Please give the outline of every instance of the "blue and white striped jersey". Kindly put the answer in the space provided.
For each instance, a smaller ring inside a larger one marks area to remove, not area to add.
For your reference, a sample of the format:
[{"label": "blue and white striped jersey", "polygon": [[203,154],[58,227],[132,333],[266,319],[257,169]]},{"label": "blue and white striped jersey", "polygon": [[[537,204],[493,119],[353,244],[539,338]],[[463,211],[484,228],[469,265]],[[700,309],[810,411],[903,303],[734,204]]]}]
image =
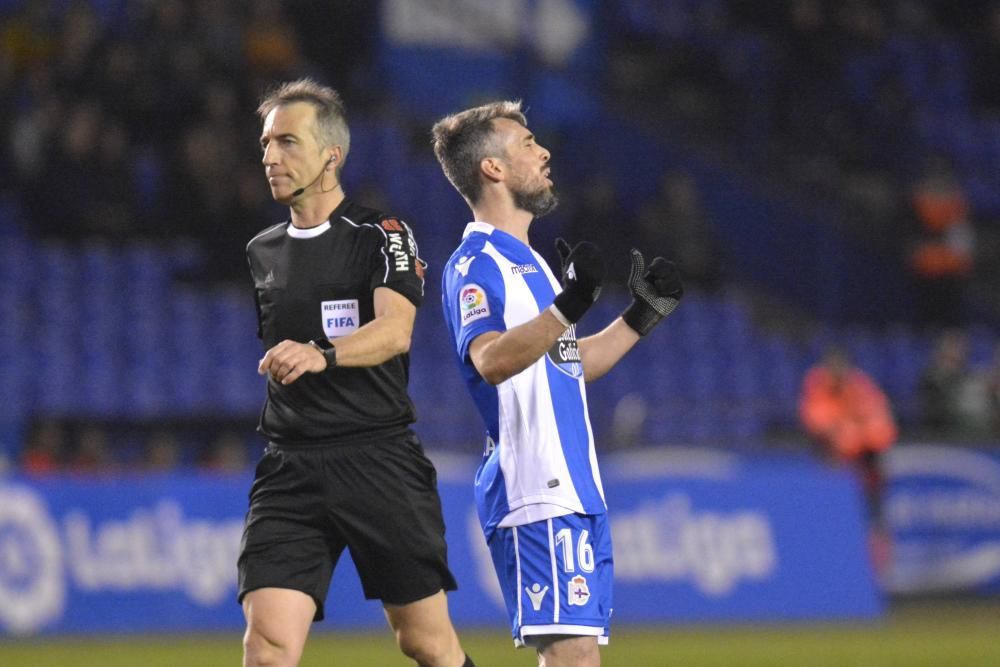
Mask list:
[{"label": "blue and white striped jersey", "polygon": [[528,368],[497,386],[490,385],[479,375],[468,355],[469,344],[477,337],[489,331],[503,332],[530,320],[549,307],[561,287],[542,257],[520,240],[482,221],[468,224],[461,244],[449,259],[443,274],[443,312],[457,353],[463,377],[487,427],[488,437],[483,459],[477,472],[475,490],[480,519],[488,539],[497,526],[515,526],[571,513],[600,514],[606,510],[587,407],[586,391],[574,327],[570,328],[547,353]]}]

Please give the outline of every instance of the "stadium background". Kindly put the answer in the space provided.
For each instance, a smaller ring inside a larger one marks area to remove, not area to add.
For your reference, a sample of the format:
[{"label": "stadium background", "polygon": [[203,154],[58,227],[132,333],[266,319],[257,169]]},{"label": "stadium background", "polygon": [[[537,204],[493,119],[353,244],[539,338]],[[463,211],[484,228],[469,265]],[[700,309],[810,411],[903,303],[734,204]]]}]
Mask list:
[{"label": "stadium background", "polygon": [[[996,297],[1000,202],[1000,8],[992,2],[766,2],[657,0],[408,0],[313,2],[3,0],[0,4],[0,240],[0,450],[6,470],[0,484],[0,633],[51,643],[61,634],[175,633],[238,625],[238,608],[206,612],[182,586],[139,589],[86,582],[71,528],[89,526],[94,554],[114,562],[114,531],[153,515],[188,536],[200,521],[225,536],[224,517],[189,501],[240,509],[250,464],[262,445],[252,433],[263,389],[253,369],[260,352],[241,250],[253,233],[284,216],[267,198],[259,162],[255,100],[272,82],[308,74],[343,91],[350,114],[353,146],[343,175],[348,192],[398,213],[411,223],[431,270],[413,344],[411,386],[419,414],[417,430],[443,469],[448,501],[459,506],[448,537],[475,536],[462,515],[480,429],[440,328],[439,272],[469,215],[442,175],[429,149],[428,127],[443,113],[498,96],[524,99],[534,131],[548,148],[564,205],[533,229],[533,242],[548,257],[555,236],[593,240],[607,250],[613,281],[585,324],[602,322],[623,307],[627,247],[674,254],[689,278],[683,308],[589,392],[598,447],[620,473],[619,506],[669,533],[679,496],[686,515],[736,520],[749,514],[771,523],[784,589],[744,587],[722,602],[683,576],[633,562],[635,625],[665,623],[662,636],[677,641],[676,624],[849,620],[889,643],[894,611],[919,599],[927,615],[961,619],[966,629],[988,625],[1000,585],[1000,469],[996,424],[982,420],[942,429],[928,423],[919,380],[945,327],[960,331],[968,341],[970,369],[987,373],[994,362],[1000,306]],[[857,491],[848,476],[815,463],[796,419],[801,376],[830,342],[841,343],[887,391],[904,434],[895,457],[890,507],[907,566],[877,581],[866,564]],[[929,182],[958,190],[967,213],[957,244],[965,262],[952,280],[932,280],[914,270],[913,251],[924,239],[912,193]],[[59,600],[38,605],[40,562],[71,572]],[[502,624],[471,615],[458,623],[502,634]],[[780,659],[771,631],[762,631],[761,660]],[[989,664],[989,653],[954,654],[963,664]],[[819,516],[843,528],[825,535],[808,521]],[[845,591],[841,607],[819,599],[818,591]],[[781,596],[808,589],[796,613]],[[369,607],[357,632],[379,622]],[[817,537],[829,539],[832,552],[818,555]],[[47,516],[52,531],[31,532]],[[778,490],[769,501],[760,479]]]}]

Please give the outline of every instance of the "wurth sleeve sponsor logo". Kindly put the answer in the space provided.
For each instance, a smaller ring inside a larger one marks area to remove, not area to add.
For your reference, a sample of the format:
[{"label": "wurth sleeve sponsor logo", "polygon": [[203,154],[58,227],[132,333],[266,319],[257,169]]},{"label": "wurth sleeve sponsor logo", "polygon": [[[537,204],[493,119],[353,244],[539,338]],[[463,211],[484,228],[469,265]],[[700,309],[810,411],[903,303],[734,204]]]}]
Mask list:
[{"label": "wurth sleeve sponsor logo", "polygon": [[490,309],[485,290],[476,284],[468,284],[461,289],[459,299],[459,307],[461,315],[462,327],[476,320],[481,319],[490,315]]},{"label": "wurth sleeve sponsor logo", "polygon": [[[379,223],[386,236],[386,254],[391,257],[392,267],[396,272],[405,272],[411,269],[411,257],[419,267],[420,262],[417,258],[417,250],[416,243],[409,233],[404,223],[395,218],[386,218]],[[418,272],[422,274],[422,266]]]},{"label": "wurth sleeve sponsor logo", "polygon": [[405,272],[410,268],[409,256],[406,246],[404,244],[403,234],[399,232],[390,232],[386,234],[388,240],[387,249],[392,258],[395,271]]}]

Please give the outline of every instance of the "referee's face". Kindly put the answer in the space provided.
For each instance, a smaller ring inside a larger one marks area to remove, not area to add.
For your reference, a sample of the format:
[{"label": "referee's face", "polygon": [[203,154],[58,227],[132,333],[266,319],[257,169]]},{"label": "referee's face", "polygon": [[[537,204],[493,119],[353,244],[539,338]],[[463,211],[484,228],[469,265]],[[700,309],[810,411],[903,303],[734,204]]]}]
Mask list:
[{"label": "referee's face", "polygon": [[304,101],[276,106],[265,118],[260,142],[263,155],[262,160],[272,196],[277,202],[290,203],[296,190],[306,186],[320,175],[325,167],[324,154],[316,139],[316,111],[314,106]]}]

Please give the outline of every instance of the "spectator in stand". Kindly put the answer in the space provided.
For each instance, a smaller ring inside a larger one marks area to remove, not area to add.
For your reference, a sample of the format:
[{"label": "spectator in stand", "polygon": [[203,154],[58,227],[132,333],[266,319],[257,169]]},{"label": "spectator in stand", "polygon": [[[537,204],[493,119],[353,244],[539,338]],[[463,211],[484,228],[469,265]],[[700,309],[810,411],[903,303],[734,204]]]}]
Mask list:
[{"label": "spectator in stand", "polygon": [[202,464],[203,469],[225,473],[244,472],[249,470],[250,461],[246,441],[236,433],[232,431],[224,431],[211,444]]},{"label": "spectator in stand", "polygon": [[114,458],[110,449],[108,434],[104,429],[96,425],[84,426],[78,435],[75,449],[67,467],[70,472],[92,474],[96,473],[100,474],[114,472],[118,469],[118,465]]},{"label": "spectator in stand", "polygon": [[181,462],[181,447],[175,435],[168,431],[157,431],[151,435],[144,448],[142,466],[144,470],[152,472],[169,472],[178,468]]},{"label": "spectator in stand", "polygon": [[244,27],[244,58],[248,69],[264,79],[291,76],[302,68],[303,58],[299,45],[299,39],[296,31],[286,15],[283,4],[269,0],[255,0],[250,4],[249,18]]},{"label": "spectator in stand", "polygon": [[883,572],[888,563],[890,549],[888,533],[883,523],[882,499],[885,482],[880,457],[896,442],[898,431],[888,400],[876,382],[862,370],[854,366],[846,352],[838,347],[830,347],[824,354],[822,360],[807,372],[803,384],[799,407],[801,422],[806,433],[819,449],[823,459],[835,465],[848,466],[857,475],[864,494],[868,520],[871,557],[877,572]]},{"label": "spectator in stand", "polygon": [[23,2],[15,12],[0,24],[0,61],[9,61],[17,72],[23,72],[51,60],[58,41],[54,38],[52,8],[48,2]]},{"label": "spectator in stand", "polygon": [[912,211],[918,225],[915,243],[910,256],[910,263],[918,284],[917,292],[920,296],[919,313],[921,322],[928,325],[949,326],[961,325],[964,320],[964,293],[974,265],[975,230],[969,219],[969,204],[965,193],[956,179],[949,164],[943,158],[931,158],[922,179],[915,186],[912,193]]},{"label": "spectator in stand", "polygon": [[968,431],[966,402],[969,396],[972,377],[968,359],[968,343],[966,335],[961,330],[947,330],[938,338],[929,363],[922,373],[918,390],[920,403],[921,425],[932,436],[959,436]]},{"label": "spectator in stand", "polygon": [[63,428],[58,422],[51,420],[43,420],[34,424],[21,455],[21,468],[25,473],[37,475],[57,472],[60,468],[61,458],[65,445],[65,434]]}]

